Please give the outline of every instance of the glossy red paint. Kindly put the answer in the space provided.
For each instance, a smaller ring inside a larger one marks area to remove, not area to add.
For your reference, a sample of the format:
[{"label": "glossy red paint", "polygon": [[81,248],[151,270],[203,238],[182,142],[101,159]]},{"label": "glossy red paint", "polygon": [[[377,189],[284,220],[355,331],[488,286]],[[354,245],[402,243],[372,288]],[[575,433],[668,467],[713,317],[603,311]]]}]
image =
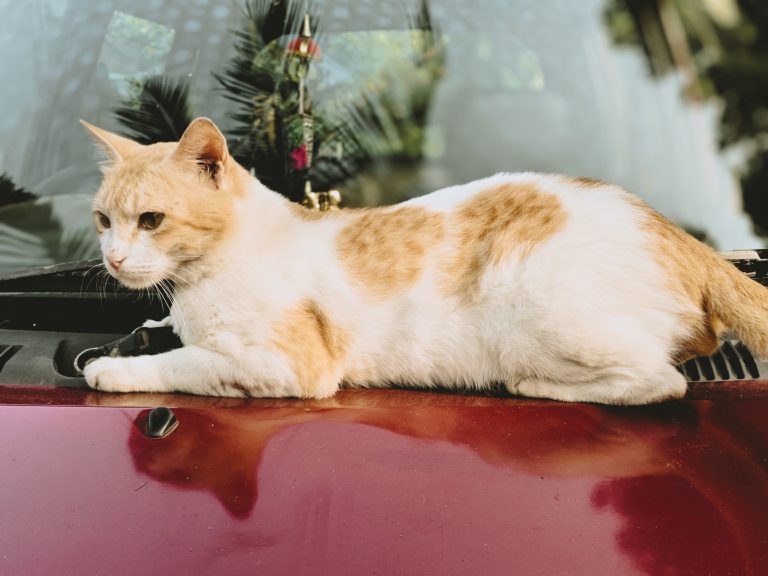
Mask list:
[{"label": "glossy red paint", "polygon": [[[327,401],[267,400],[228,400],[179,396],[119,396],[40,388],[0,387],[0,574],[137,574],[142,572],[200,574],[762,574],[768,558],[768,398],[718,398],[627,409],[410,391],[347,391]],[[142,432],[148,406],[173,405],[180,427],[165,439],[148,439]]]}]

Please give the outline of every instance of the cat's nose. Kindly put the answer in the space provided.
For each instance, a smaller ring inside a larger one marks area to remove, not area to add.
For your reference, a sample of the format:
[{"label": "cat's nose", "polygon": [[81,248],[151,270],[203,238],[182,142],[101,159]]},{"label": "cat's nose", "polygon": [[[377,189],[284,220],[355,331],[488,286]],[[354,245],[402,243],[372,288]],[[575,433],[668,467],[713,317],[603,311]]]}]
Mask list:
[{"label": "cat's nose", "polygon": [[118,271],[122,263],[125,259],[125,256],[117,256],[111,255],[107,257],[108,264],[116,271]]}]

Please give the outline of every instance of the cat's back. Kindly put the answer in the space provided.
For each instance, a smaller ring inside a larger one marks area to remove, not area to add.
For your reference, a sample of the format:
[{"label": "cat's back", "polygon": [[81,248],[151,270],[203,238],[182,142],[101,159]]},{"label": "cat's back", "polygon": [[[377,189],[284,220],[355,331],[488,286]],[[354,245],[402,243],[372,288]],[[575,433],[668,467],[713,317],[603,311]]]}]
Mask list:
[{"label": "cat's back", "polygon": [[536,220],[549,216],[566,224],[569,217],[579,218],[589,214],[593,222],[612,221],[624,216],[636,222],[638,199],[618,186],[595,179],[533,172],[516,173],[500,173],[464,184],[451,186],[401,203],[397,207],[423,207],[452,217],[455,223],[470,225],[493,224],[500,230],[513,221]]},{"label": "cat's back", "polygon": [[539,249],[553,243],[560,245],[560,249],[571,252],[596,248],[603,252],[612,248],[628,249],[642,245],[644,241],[641,221],[646,211],[639,199],[617,186],[597,180],[531,172],[518,173],[502,173],[461,185],[448,187],[401,204],[402,207],[420,207],[442,214],[447,239],[460,259],[462,252],[478,266],[484,261],[497,265],[505,261],[526,259]]},{"label": "cat's back", "polygon": [[355,279],[382,298],[400,295],[421,284],[438,287],[440,294],[468,302],[478,296],[489,274],[516,275],[522,268],[554,274],[556,266],[580,266],[585,270],[603,267],[605,262],[617,262],[644,249],[646,240],[640,223],[643,211],[640,201],[619,187],[595,180],[537,173],[502,173],[465,184],[448,187],[397,205],[352,213],[335,221],[335,248],[343,268]]}]

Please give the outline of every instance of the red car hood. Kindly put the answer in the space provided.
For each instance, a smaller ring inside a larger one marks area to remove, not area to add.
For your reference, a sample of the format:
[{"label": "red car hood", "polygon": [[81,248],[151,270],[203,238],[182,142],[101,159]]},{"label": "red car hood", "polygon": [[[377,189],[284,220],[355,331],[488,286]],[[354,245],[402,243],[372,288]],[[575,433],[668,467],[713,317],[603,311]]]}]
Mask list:
[{"label": "red car hood", "polygon": [[[410,391],[347,391],[328,401],[234,400],[175,396],[99,395],[83,391],[34,387],[0,387],[0,485],[0,573],[5,574],[315,574],[762,574],[768,562],[768,397],[739,397],[730,391],[715,399],[693,399],[650,407],[620,408]],[[180,425],[169,437],[154,439],[145,436],[147,406],[172,406]]]}]

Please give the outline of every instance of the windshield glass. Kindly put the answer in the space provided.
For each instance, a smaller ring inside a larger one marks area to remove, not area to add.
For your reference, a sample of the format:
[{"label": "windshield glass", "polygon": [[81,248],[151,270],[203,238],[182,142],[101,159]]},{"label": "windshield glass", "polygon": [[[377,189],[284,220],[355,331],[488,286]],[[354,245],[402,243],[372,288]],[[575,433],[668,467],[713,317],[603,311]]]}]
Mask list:
[{"label": "windshield glass", "polygon": [[[97,153],[77,119],[147,142],[176,139],[191,118],[204,114],[223,129],[235,157],[268,185],[298,201],[307,177],[316,190],[339,189],[346,206],[387,204],[501,171],[547,171],[601,179],[624,185],[678,224],[719,249],[762,248],[768,225],[765,186],[768,182],[768,86],[762,86],[768,63],[768,12],[745,0],[548,0],[482,0],[320,0],[288,2],[267,0],[37,0],[5,4],[0,33],[6,81],[0,100],[0,272],[99,256],[89,205],[100,179]],[[301,44],[305,12],[311,38]]]}]

